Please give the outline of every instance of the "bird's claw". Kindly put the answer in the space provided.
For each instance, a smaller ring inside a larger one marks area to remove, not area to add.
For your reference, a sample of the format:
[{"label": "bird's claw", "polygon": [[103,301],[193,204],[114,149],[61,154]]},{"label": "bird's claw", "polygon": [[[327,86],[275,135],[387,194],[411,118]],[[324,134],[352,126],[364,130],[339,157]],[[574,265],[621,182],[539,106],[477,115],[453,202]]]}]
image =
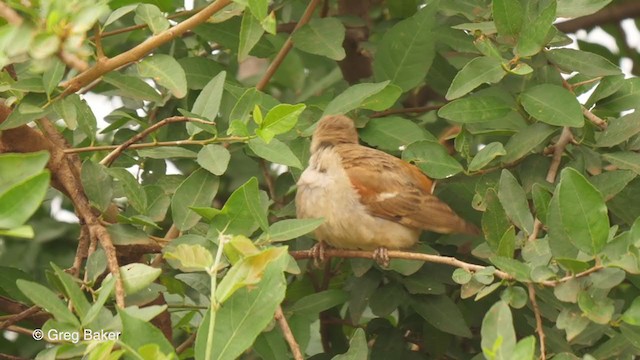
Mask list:
[{"label": "bird's claw", "polygon": [[386,268],[389,266],[390,261],[388,253],[388,249],[384,247],[380,247],[375,250],[374,249],[373,258],[381,267]]},{"label": "bird's claw", "polygon": [[323,263],[324,265],[324,263],[326,259],[325,254],[326,246],[324,242],[319,242],[316,244],[310,249],[311,255],[314,261],[314,265],[318,268],[320,268]]}]

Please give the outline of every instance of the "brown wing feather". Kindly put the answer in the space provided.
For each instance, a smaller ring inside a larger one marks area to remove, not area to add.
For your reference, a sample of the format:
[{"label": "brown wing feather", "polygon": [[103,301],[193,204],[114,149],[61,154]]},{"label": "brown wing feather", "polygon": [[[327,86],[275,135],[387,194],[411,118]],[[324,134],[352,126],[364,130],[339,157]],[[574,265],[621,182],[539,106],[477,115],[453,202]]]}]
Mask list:
[{"label": "brown wing feather", "polygon": [[468,223],[461,218],[447,205],[432,194],[433,182],[418,169],[414,166],[381,151],[354,144],[345,144],[334,147],[342,158],[344,167],[354,187],[360,195],[362,203],[366,206],[372,215],[394,221],[410,227],[443,233],[463,233],[478,234],[478,229],[473,225]]}]

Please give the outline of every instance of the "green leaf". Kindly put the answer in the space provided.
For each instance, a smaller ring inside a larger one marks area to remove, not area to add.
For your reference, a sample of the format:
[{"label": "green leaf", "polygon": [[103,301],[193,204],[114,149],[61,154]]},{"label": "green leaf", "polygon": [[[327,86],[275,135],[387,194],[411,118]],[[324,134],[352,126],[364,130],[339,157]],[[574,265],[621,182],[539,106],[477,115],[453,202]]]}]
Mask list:
[{"label": "green leaf", "polygon": [[515,36],[520,33],[524,20],[524,9],[520,1],[504,0],[493,0],[492,5],[492,11],[495,25],[500,35],[505,36]]},{"label": "green leaf", "polygon": [[375,111],[382,111],[388,109],[393,106],[402,94],[402,89],[397,86],[392,84],[388,84],[383,90],[369,97],[362,102],[361,107],[367,109]]},{"label": "green leaf", "polygon": [[157,54],[145,58],[137,64],[137,69],[140,76],[152,78],[160,85],[170,90],[173,95],[177,98],[183,98],[187,92],[187,83],[185,73],[183,69],[174,57],[164,54]]},{"label": "green leaf", "polygon": [[[506,233],[510,231],[513,232],[512,226],[508,220],[506,213],[498,198],[498,195],[494,189],[490,187],[485,194],[484,201],[486,205],[486,209],[483,214],[482,219],[482,229],[488,245],[497,254],[501,248],[505,248],[501,244]],[[512,254],[500,254],[507,256],[512,256]]]},{"label": "green leaf", "polygon": [[185,73],[188,86],[191,89],[199,90],[204,88],[208,84],[211,79],[224,70],[223,66],[219,63],[209,58],[197,57],[186,57],[178,60]]},{"label": "green leaf", "polygon": [[177,358],[173,347],[162,332],[156,327],[147,321],[142,320],[129,314],[125,310],[119,309],[118,312],[122,325],[122,333],[119,340],[133,349],[137,350],[146,345],[151,344],[157,345],[162,353],[167,354],[172,354],[174,358]]},{"label": "green leaf", "polygon": [[615,310],[614,305],[612,300],[607,298],[597,298],[588,292],[586,291],[581,291],[578,297],[578,304],[584,315],[592,321],[599,324],[608,324],[610,320],[611,320]]},{"label": "green leaf", "polygon": [[575,18],[584,16],[592,14],[603,8],[612,1],[610,0],[558,0],[556,17]]},{"label": "green leaf", "polygon": [[462,285],[468,283],[472,278],[472,274],[468,271],[464,269],[460,268],[458,268],[453,272],[452,276],[452,280],[458,284]]},{"label": "green leaf", "polygon": [[438,1],[432,1],[422,8],[413,16],[399,22],[384,34],[377,50],[373,63],[374,78],[378,81],[390,80],[391,83],[398,86],[405,92],[415,87],[424,81],[435,55],[434,43],[435,37],[432,33],[435,23],[435,16],[438,6]]},{"label": "green leaf", "polygon": [[[515,54],[521,57],[527,57],[532,56],[540,52],[545,45],[551,40],[550,32],[555,30],[552,25],[556,17],[556,1],[547,1],[546,3],[540,4],[528,4],[528,11],[515,49]],[[541,9],[534,9],[539,6]]]},{"label": "green leaf", "polygon": [[60,49],[61,43],[60,38],[56,34],[48,33],[38,33],[33,39],[31,45],[29,49],[29,54],[35,59],[41,60],[49,57],[55,54]]},{"label": "green leaf", "polygon": [[223,88],[227,72],[223,71],[211,79],[201,92],[195,101],[191,111],[193,113],[201,116],[206,119],[213,121],[217,117],[223,92]]},{"label": "green leaf", "polygon": [[601,194],[579,172],[572,168],[565,168],[561,174],[560,181],[553,196],[559,202],[559,220],[570,241],[579,249],[588,254],[597,255],[606,243],[609,235],[609,219],[607,209]]},{"label": "green leaf", "polygon": [[531,269],[527,264],[514,259],[498,256],[490,259],[492,263],[496,265],[498,268],[512,276],[517,280],[522,282],[526,282],[530,281],[530,277]]},{"label": "green leaf", "polygon": [[634,179],[639,175],[631,170],[615,170],[613,171],[604,172],[596,176],[589,178],[589,180],[603,196],[606,202],[610,200],[621,191]]},{"label": "green leaf", "polygon": [[69,97],[65,97],[65,98],[52,102],[53,109],[58,115],[65,123],[70,130],[75,130],[78,124],[77,121],[77,113],[75,105],[73,101]]},{"label": "green leaf", "polygon": [[[161,269],[152,267],[141,263],[131,263],[120,267],[120,273],[126,294],[130,295],[146,288],[158,278],[162,272]],[[105,282],[113,276],[110,272],[105,278]]]},{"label": "green leaf", "polygon": [[342,46],[345,35],[345,28],[341,21],[336,18],[330,17],[319,19],[317,18],[312,20],[293,33],[292,38],[294,46],[300,50],[313,54],[324,56],[337,61],[342,60],[345,56],[345,52]]},{"label": "green leaf", "polygon": [[509,164],[527,155],[545,142],[557,129],[542,123],[535,123],[523,129],[511,137],[505,146],[505,149],[507,153],[502,159],[502,163]]},{"label": "green leaf", "polygon": [[52,262],[51,264],[56,274],[56,275],[60,280],[68,297],[73,305],[73,306],[83,323],[90,308],[90,305],[85,295],[80,288],[78,279],[65,272]]},{"label": "green leaf", "polygon": [[11,237],[21,238],[28,239],[33,239],[35,235],[34,228],[29,225],[24,225],[9,229],[0,229],[0,236]]},{"label": "green leaf", "polygon": [[147,200],[146,195],[137,179],[127,170],[123,168],[112,168],[108,170],[110,174],[120,182],[128,201],[139,213],[144,214],[147,208]]},{"label": "green leaf", "polygon": [[17,286],[23,294],[29,298],[32,302],[52,315],[58,321],[72,325],[76,328],[80,328],[80,323],[73,313],[69,310],[64,302],[52,291],[48,288],[40,284],[22,279],[17,279],[16,284]]},{"label": "green leaf", "polygon": [[42,79],[44,88],[47,95],[50,95],[53,91],[58,85],[62,79],[64,75],[65,69],[65,65],[60,61],[56,59],[43,75]]},{"label": "green leaf", "polygon": [[637,174],[640,174],[640,154],[633,152],[628,152],[621,152],[607,153],[602,155],[603,159],[607,161],[621,169],[631,170]]},{"label": "green leaf", "polygon": [[450,177],[464,170],[460,163],[450,156],[445,148],[438,143],[423,140],[412,143],[402,152],[402,159],[413,163],[417,166],[429,176],[436,179],[441,179]]},{"label": "green leaf", "polygon": [[171,146],[165,146],[161,147],[157,147],[137,150],[138,155],[142,157],[154,159],[186,158],[196,158],[199,154],[195,152],[181,147]]},{"label": "green leaf", "polygon": [[528,236],[533,230],[533,217],[529,209],[529,207],[525,192],[516,179],[508,170],[503,169],[501,174],[498,195],[500,201],[505,210],[507,215],[515,225],[524,231]]},{"label": "green leaf", "polygon": [[596,102],[599,109],[604,109],[615,112],[623,111],[637,108],[640,100],[640,78],[635,78],[621,79],[620,77],[613,76],[611,77],[607,77],[602,80],[600,85],[607,85],[605,88],[606,92],[615,91],[610,95],[604,98],[605,93],[598,97],[604,97],[603,99]]},{"label": "green leaf", "polygon": [[95,140],[96,135],[97,131],[97,121],[95,116],[92,110],[84,99],[81,99],[77,94],[73,94],[67,97],[73,102],[76,109],[78,125],[82,132],[89,137],[92,141]]},{"label": "green leaf", "polygon": [[325,219],[285,219],[272,224],[266,234],[266,240],[272,242],[279,242],[294,239],[311,232],[323,223]]},{"label": "green leaf", "polygon": [[249,12],[245,11],[242,18],[238,52],[238,63],[243,61],[248,57],[249,53],[258,42],[264,33],[264,30],[259,20]]},{"label": "green leaf", "polygon": [[356,360],[367,359],[369,354],[367,342],[365,332],[362,328],[357,328],[354,333],[349,343],[349,350],[345,353],[334,356],[331,360]]},{"label": "green leaf", "polygon": [[180,184],[175,193],[171,201],[171,207],[174,223],[179,230],[185,231],[196,225],[201,217],[190,209],[192,207],[209,207],[218,190],[219,179],[204,169],[198,169]]},{"label": "green leaf", "polygon": [[[250,11],[256,18],[256,19],[261,20],[267,16],[268,6],[269,2],[266,0],[246,0],[246,5],[247,4]],[[245,2],[245,0],[242,0],[242,2]]]},{"label": "green leaf", "polygon": [[18,127],[43,117],[47,115],[48,111],[37,106],[32,105],[26,102],[22,102],[18,107],[11,112],[4,122],[0,123],[0,130],[6,130]]},{"label": "green leaf", "polygon": [[595,77],[613,75],[617,75],[621,73],[621,69],[602,56],[592,53],[574,49],[562,48],[560,49],[553,49],[545,52],[547,59],[562,69],[568,72],[572,72],[576,71],[584,75]]},{"label": "green leaf", "polygon": [[343,290],[337,289],[330,289],[308,295],[300,299],[293,304],[289,310],[290,311],[294,312],[306,317],[315,317],[319,313],[323,311],[328,310],[338,305],[343,304],[349,299],[349,293]]},{"label": "green leaf", "polygon": [[479,86],[486,83],[497,83],[507,74],[502,65],[501,60],[491,57],[477,57],[468,62],[456,75],[451,83],[446,95],[446,100],[454,100],[470,92]]},{"label": "green leaf", "polygon": [[636,297],[633,301],[629,307],[622,315],[621,320],[631,325],[638,326],[640,325],[640,297]]},{"label": "green leaf", "polygon": [[46,192],[49,187],[50,173],[46,170],[39,174],[29,177],[14,185],[2,193],[0,193],[0,228],[10,229],[23,225],[37,210],[44,199]]},{"label": "green leaf", "polygon": [[8,153],[0,154],[0,194],[2,194],[12,187],[36,175],[40,174],[49,160],[49,153],[46,151],[37,151],[39,152],[25,153]]},{"label": "green leaf", "polygon": [[476,155],[469,164],[468,169],[469,172],[477,171],[483,168],[496,158],[500,156],[504,156],[507,153],[502,144],[498,142],[492,142],[483,147]]},{"label": "green leaf", "polygon": [[293,128],[296,124],[301,113],[305,110],[306,106],[303,104],[292,105],[286,104],[280,104],[270,109],[263,121],[260,125],[260,129],[268,130],[276,135],[285,133]]},{"label": "green leaf", "polygon": [[136,14],[134,19],[136,23],[143,23],[147,24],[149,28],[153,33],[153,34],[157,34],[169,28],[170,24],[158,7],[154,5],[150,4],[141,4],[137,6],[135,12]]},{"label": "green leaf", "polygon": [[428,140],[433,142],[437,142],[436,138],[425,130],[412,121],[400,117],[390,116],[392,117],[376,118],[369,121],[364,129],[360,130],[360,135],[361,139],[370,145],[386,150],[397,151],[406,146],[420,140]]},{"label": "green leaf", "polygon": [[96,163],[89,159],[87,159],[82,165],[81,174],[81,178],[84,190],[91,203],[98,209],[104,212],[108,207],[113,196],[113,181],[107,170],[103,165]]},{"label": "green leaf", "polygon": [[241,235],[250,235],[256,228],[256,223],[264,231],[268,231],[268,224],[266,216],[267,210],[264,203],[262,195],[258,188],[258,180],[253,176],[252,178],[233,192],[218,215],[213,219],[212,226],[220,230],[225,229],[226,233]]},{"label": "green leaf", "polygon": [[227,169],[231,156],[228,150],[224,147],[220,145],[211,144],[203,147],[199,152],[197,158],[197,163],[201,166],[215,175],[221,176]]},{"label": "green leaf", "polygon": [[258,156],[269,161],[280,164],[300,169],[302,169],[302,165],[300,161],[286,144],[274,138],[267,144],[262,138],[252,138],[248,143],[250,149]]},{"label": "green leaf", "polygon": [[545,222],[547,218],[549,204],[551,199],[551,193],[541,185],[539,183],[535,183],[532,187],[532,199],[534,204],[535,210],[535,215],[538,220]]},{"label": "green leaf", "polygon": [[536,339],[534,335],[530,335],[518,341],[514,350],[513,355],[514,359],[531,360],[535,360],[536,348]]},{"label": "green leaf", "polygon": [[103,76],[103,80],[107,83],[112,85],[119,89],[122,95],[134,99],[152,101],[156,103],[162,103],[162,98],[155,89],[138,77],[121,74],[117,72],[109,72]]},{"label": "green leaf", "polygon": [[208,271],[214,263],[213,257],[209,251],[203,246],[196,244],[180,244],[173,250],[164,252],[163,257],[169,259],[174,259],[180,262],[181,265],[180,270],[184,272],[197,271]]},{"label": "green leaf", "polygon": [[[265,271],[261,281],[251,289],[243,288],[237,291],[217,310],[213,338],[213,353],[210,359],[225,360],[234,360],[253,344],[257,336],[272,322],[275,311],[284,298],[286,287],[286,283],[282,272],[286,265],[285,261],[270,262]],[[210,315],[209,310],[200,325],[196,339],[195,350],[195,359],[205,359],[205,352]],[[281,259],[286,260],[286,256]]]},{"label": "green leaf", "polygon": [[461,337],[471,338],[472,335],[464,319],[460,310],[452,300],[446,295],[440,295],[436,296],[423,296],[419,298],[421,300],[411,301],[412,308],[430,324],[441,331]]},{"label": "green leaf", "polygon": [[580,104],[573,94],[560,86],[549,84],[541,84],[528,89],[521,94],[521,102],[526,111],[532,116],[541,121],[551,125],[562,126],[581,127],[585,124]]},{"label": "green leaf", "polygon": [[344,114],[361,106],[364,101],[374,95],[382,91],[389,83],[388,81],[377,83],[364,83],[353,85],[333,99],[327,106],[324,111],[322,116]]},{"label": "green leaf", "polygon": [[513,354],[516,348],[516,339],[511,312],[507,304],[502,301],[498,301],[492,306],[486,314],[482,322],[481,333],[481,344],[483,353],[487,359],[502,359],[506,360],[513,359]]},{"label": "green leaf", "polygon": [[476,123],[499,119],[508,114],[512,109],[512,105],[504,101],[502,98],[490,96],[472,96],[452,101],[441,108],[438,112],[439,116],[449,120],[461,123]]},{"label": "green leaf", "polygon": [[628,114],[618,119],[609,121],[607,129],[602,132],[596,133],[595,138],[596,142],[595,146],[600,147],[611,147],[619,144],[627,140],[640,132],[640,114],[633,112],[635,113]]}]

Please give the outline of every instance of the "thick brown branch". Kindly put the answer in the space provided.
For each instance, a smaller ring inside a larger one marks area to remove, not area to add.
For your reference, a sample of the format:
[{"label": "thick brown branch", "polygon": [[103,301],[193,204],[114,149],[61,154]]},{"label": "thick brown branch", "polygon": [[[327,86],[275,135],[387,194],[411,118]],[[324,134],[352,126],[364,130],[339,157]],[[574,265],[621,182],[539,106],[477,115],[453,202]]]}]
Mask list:
[{"label": "thick brown branch", "polygon": [[605,130],[608,126],[607,122],[602,119],[583,106],[582,107],[582,111],[584,116],[595,125],[599,127],[600,129]]},{"label": "thick brown branch", "polygon": [[571,33],[581,29],[589,29],[595,26],[608,24],[609,23],[615,23],[628,18],[634,18],[640,16],[640,2],[636,1],[628,1],[626,2],[621,2],[614,5],[608,6],[593,14],[556,24],[556,28],[561,31],[567,33]]},{"label": "thick brown branch", "polygon": [[204,22],[216,13],[231,3],[231,0],[217,0],[188,19],[156,35],[150,37],[142,43],[131,49],[105,61],[99,61],[90,68],[62,85],[66,88],[62,95],[63,96],[73,93],[79,90],[105,74],[120,67],[136,61],[140,59],[158,47],[181,35],[187,31]]}]

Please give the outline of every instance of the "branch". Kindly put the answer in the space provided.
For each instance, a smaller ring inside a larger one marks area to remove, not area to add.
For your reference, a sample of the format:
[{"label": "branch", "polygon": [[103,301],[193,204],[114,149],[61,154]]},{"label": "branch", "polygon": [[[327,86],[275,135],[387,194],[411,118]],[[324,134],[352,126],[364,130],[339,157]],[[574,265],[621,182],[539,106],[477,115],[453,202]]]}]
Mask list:
[{"label": "branch", "polygon": [[[245,142],[251,139],[253,137],[239,137],[231,136],[233,137],[218,138],[214,138],[202,140],[182,140],[134,144],[127,146],[128,149],[140,149],[157,147],[174,146],[197,145],[202,146],[213,143],[222,143]],[[64,150],[65,154],[81,153],[86,152],[109,151],[116,149],[122,145],[101,145],[99,146],[93,146],[78,148],[69,148]]]},{"label": "branch", "polygon": [[0,17],[4,18],[9,24],[16,27],[21,25],[23,21],[22,17],[13,9],[7,5],[4,1],[0,1]]},{"label": "branch", "polygon": [[[256,89],[260,91],[264,89],[270,80],[284,60],[284,59],[293,46],[292,36],[290,35],[287,39],[262,78],[260,80],[256,86]],[[311,0],[300,20],[295,27],[293,33],[309,21],[320,0]]]},{"label": "branch", "polygon": [[112,58],[95,63],[92,67],[66,82],[62,85],[66,88],[61,95],[61,97],[74,93],[103,75],[122,66],[132,63],[140,59],[158,47],[168,42],[207,20],[213,15],[231,3],[231,0],[216,0],[201,11],[177,25],[149,38],[135,47]]},{"label": "branch", "polygon": [[556,28],[561,31],[567,33],[575,32],[580,29],[589,29],[595,26],[602,25],[609,23],[616,23],[628,18],[634,18],[640,16],[640,2],[636,1],[627,1],[608,6],[593,14],[586,16],[577,18],[557,24]]},{"label": "branch", "polygon": [[603,130],[607,129],[608,125],[607,122],[602,119],[583,106],[581,106],[583,115],[590,121],[601,129]]},{"label": "branch", "polygon": [[100,161],[100,164],[107,166],[110,166],[116,158],[122,154],[122,152],[135,143],[143,139],[148,135],[158,129],[162,127],[171,123],[182,122],[196,122],[210,125],[214,123],[199,119],[181,116],[176,116],[172,117],[166,118],[154,124],[132,137],[128,140],[114,149],[113,151]]},{"label": "branch", "polygon": [[[485,269],[485,266],[478,265],[465,262],[452,257],[409,252],[395,250],[391,250],[387,252],[390,259],[396,258],[397,259],[416,260],[420,261],[443,264],[464,269],[470,272],[474,272]],[[324,253],[325,257],[354,258],[375,259],[375,251],[370,251],[335,249],[325,249]],[[310,250],[305,250],[301,251],[291,251],[290,254],[294,259],[306,259],[313,258],[313,252]],[[505,272],[500,270],[495,270],[493,275],[504,280],[515,280],[512,276]]]},{"label": "branch", "polygon": [[552,159],[546,178],[548,182],[554,184],[564,151],[566,147],[571,141],[573,137],[572,133],[569,127],[564,127],[560,136],[553,148],[554,153]]},{"label": "branch", "polygon": [[285,316],[284,316],[281,305],[277,307],[275,314],[275,318],[279,325],[283,333],[285,339],[289,345],[295,360],[303,360],[304,358],[301,351],[299,346],[293,335]]},{"label": "branch", "polygon": [[537,303],[535,290],[534,285],[530,283],[528,287],[529,298],[531,302],[536,322],[536,331],[538,334],[540,344],[539,348],[541,353],[540,358],[542,360],[546,360],[546,354],[545,335],[542,322],[542,317]]}]

